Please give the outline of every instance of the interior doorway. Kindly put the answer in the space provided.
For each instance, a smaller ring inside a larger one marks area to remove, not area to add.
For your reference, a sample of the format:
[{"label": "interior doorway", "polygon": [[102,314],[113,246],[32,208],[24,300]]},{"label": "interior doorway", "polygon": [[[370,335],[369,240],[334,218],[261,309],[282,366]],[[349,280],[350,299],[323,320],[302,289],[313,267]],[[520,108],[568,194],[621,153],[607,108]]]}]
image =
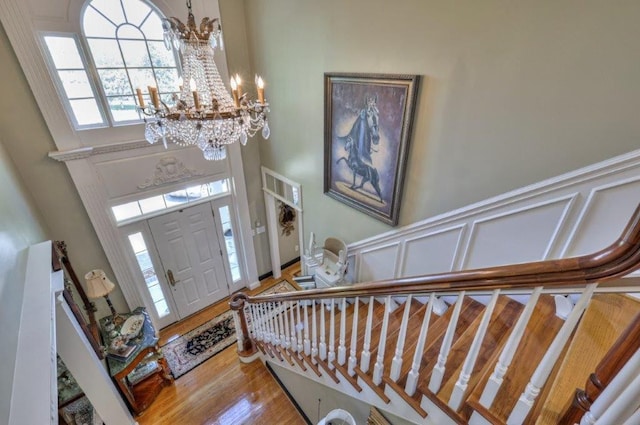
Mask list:
[{"label": "interior doorway", "polygon": [[225,266],[225,258],[215,222],[210,203],[205,203],[165,214],[148,220],[151,233],[167,281],[171,289],[170,292],[180,320],[230,295],[231,272]]},{"label": "interior doorway", "polygon": [[[281,276],[281,267],[284,258],[290,256],[291,248],[297,246],[298,257],[304,245],[304,236],[302,216],[302,194],[300,184],[293,181],[263,166],[262,171],[262,179],[265,202],[271,261],[273,277],[277,278]],[[287,207],[295,213],[295,217],[288,223],[294,227],[288,235],[286,231],[282,235],[281,216],[282,206]],[[284,263],[290,260],[285,258]]]}]

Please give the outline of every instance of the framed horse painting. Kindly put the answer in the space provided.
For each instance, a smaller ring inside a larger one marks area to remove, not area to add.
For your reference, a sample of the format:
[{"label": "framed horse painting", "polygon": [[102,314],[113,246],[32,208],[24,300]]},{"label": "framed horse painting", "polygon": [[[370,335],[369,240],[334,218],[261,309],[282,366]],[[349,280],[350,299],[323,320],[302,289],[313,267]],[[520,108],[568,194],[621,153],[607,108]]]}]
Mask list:
[{"label": "framed horse painting", "polygon": [[325,140],[324,163],[324,191],[327,195],[386,223],[395,226],[398,221],[404,175],[419,79],[416,75],[356,74],[325,73]]}]

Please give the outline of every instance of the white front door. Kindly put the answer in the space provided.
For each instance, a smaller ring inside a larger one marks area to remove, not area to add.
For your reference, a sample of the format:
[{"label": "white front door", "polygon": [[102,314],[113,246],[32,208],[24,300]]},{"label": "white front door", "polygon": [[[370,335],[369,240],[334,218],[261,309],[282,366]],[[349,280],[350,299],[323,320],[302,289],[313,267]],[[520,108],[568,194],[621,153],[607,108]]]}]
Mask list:
[{"label": "white front door", "polygon": [[149,225],[177,310],[179,317],[183,318],[200,310],[230,294],[224,263],[223,254],[215,227],[213,213],[208,202],[154,218],[149,220]]}]

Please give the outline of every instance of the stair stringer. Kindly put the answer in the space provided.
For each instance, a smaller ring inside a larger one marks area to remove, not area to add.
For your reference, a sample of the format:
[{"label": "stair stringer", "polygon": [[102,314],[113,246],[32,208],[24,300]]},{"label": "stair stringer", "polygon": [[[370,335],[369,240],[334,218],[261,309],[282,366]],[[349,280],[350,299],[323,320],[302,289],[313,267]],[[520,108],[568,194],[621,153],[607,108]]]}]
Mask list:
[{"label": "stair stringer", "polygon": [[[396,395],[392,398],[390,403],[385,403],[368,385],[368,384],[359,378],[357,379],[358,385],[362,387],[362,392],[358,392],[340,373],[338,370],[334,369],[341,383],[337,384],[324,372],[319,378],[309,367],[305,373],[299,366],[292,366],[287,362],[282,362],[260,353],[260,360],[264,363],[271,363],[295,373],[303,376],[308,379],[340,392],[353,398],[374,406],[379,409],[387,412],[418,425],[433,424],[455,424],[455,422],[426,421],[429,417],[423,418],[410,406],[400,397]],[[445,412],[439,412],[443,415],[446,416]],[[295,393],[291,393],[295,398]],[[434,413],[438,417],[438,413]]]}]

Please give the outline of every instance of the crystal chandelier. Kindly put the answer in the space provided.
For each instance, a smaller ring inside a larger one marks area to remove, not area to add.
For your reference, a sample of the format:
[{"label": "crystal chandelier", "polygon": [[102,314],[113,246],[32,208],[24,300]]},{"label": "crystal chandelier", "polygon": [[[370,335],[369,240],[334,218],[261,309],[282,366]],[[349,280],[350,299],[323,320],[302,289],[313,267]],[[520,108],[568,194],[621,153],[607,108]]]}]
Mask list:
[{"label": "crystal chandelier", "polygon": [[172,94],[173,105],[168,105],[160,99],[157,88],[148,86],[151,105],[145,105],[141,89],[136,89],[140,109],[145,116],[145,139],[152,144],[162,141],[166,149],[168,140],[181,146],[196,145],[203,151],[206,160],[221,160],[226,158],[226,145],[239,141],[244,145],[249,137],[253,137],[258,130],[262,129],[262,135],[266,140],[270,134],[266,113],[270,111],[264,97],[264,83],[261,77],[256,76],[257,101],[249,100],[247,94],[242,92],[242,81],[238,75],[231,78],[231,96],[227,90],[221,78],[214,60],[214,49],[222,44],[221,29],[218,19],[204,18],[197,28],[191,8],[191,0],[187,0],[188,18],[186,25],[175,17],[163,19],[164,43],[168,50],[175,49],[181,58],[182,78],[178,94]]}]

